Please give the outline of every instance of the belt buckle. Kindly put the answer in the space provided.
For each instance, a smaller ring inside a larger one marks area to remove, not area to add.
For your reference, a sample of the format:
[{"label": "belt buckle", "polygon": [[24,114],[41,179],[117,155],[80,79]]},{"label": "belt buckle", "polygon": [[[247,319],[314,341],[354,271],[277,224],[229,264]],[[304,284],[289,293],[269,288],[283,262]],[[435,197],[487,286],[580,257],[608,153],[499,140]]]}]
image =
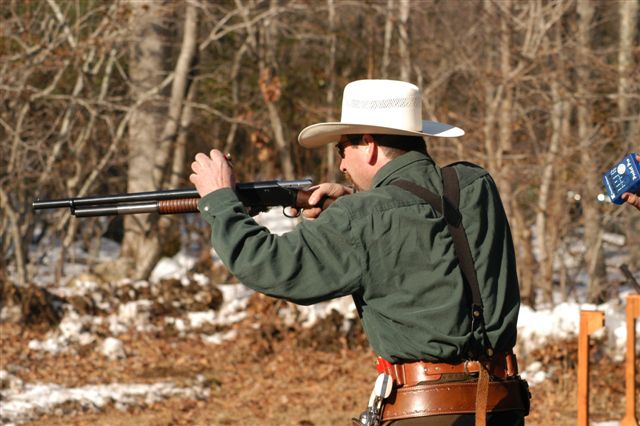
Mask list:
[{"label": "belt buckle", "polygon": [[469,369],[469,367],[470,363],[474,363],[474,362],[478,364],[479,368],[483,368],[483,366],[481,362],[476,360],[468,360],[468,359],[464,361],[463,365],[464,369],[464,373],[467,375],[469,375],[472,373]]}]

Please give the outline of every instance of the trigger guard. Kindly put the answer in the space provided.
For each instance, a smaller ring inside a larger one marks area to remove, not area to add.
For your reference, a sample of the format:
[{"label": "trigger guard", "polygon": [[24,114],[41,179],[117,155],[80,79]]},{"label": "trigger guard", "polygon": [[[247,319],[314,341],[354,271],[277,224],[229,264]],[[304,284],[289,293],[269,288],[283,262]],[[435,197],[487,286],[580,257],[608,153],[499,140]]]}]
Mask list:
[{"label": "trigger guard", "polygon": [[300,216],[300,210],[297,211],[299,212],[295,215],[291,215],[287,214],[286,208],[288,207],[283,207],[283,215],[288,218],[296,218]]}]

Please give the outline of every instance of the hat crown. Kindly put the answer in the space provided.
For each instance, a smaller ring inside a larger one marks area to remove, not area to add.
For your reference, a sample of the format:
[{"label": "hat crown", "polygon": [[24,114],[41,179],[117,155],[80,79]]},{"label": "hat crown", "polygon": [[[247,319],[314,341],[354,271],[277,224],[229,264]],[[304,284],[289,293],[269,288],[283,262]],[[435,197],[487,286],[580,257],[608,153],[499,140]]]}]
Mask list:
[{"label": "hat crown", "polygon": [[421,97],[417,86],[406,82],[390,80],[360,80],[349,83],[344,89],[342,106],[341,123],[381,126],[412,131],[420,131],[422,127]]}]

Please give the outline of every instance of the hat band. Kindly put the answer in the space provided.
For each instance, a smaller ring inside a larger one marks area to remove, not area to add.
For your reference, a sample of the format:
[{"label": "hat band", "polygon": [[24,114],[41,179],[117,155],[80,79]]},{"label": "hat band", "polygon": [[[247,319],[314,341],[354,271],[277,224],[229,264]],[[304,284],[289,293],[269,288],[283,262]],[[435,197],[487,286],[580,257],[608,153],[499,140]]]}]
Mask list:
[{"label": "hat band", "polygon": [[404,108],[416,108],[420,106],[421,99],[417,96],[412,97],[408,97],[384,99],[372,100],[368,100],[352,99],[348,100],[345,106],[357,109],[381,109]]}]

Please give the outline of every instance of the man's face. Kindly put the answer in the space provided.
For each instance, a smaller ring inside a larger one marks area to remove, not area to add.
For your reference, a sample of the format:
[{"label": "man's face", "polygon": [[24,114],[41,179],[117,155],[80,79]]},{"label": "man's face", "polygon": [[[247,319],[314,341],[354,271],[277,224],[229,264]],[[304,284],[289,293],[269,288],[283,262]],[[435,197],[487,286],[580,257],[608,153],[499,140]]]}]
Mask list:
[{"label": "man's face", "polygon": [[336,146],[341,161],[339,166],[341,171],[354,186],[359,191],[369,190],[371,184],[370,179],[367,179],[366,167],[367,165],[366,153],[367,146],[362,140],[362,136],[357,136],[351,135],[347,136],[343,135]]}]

